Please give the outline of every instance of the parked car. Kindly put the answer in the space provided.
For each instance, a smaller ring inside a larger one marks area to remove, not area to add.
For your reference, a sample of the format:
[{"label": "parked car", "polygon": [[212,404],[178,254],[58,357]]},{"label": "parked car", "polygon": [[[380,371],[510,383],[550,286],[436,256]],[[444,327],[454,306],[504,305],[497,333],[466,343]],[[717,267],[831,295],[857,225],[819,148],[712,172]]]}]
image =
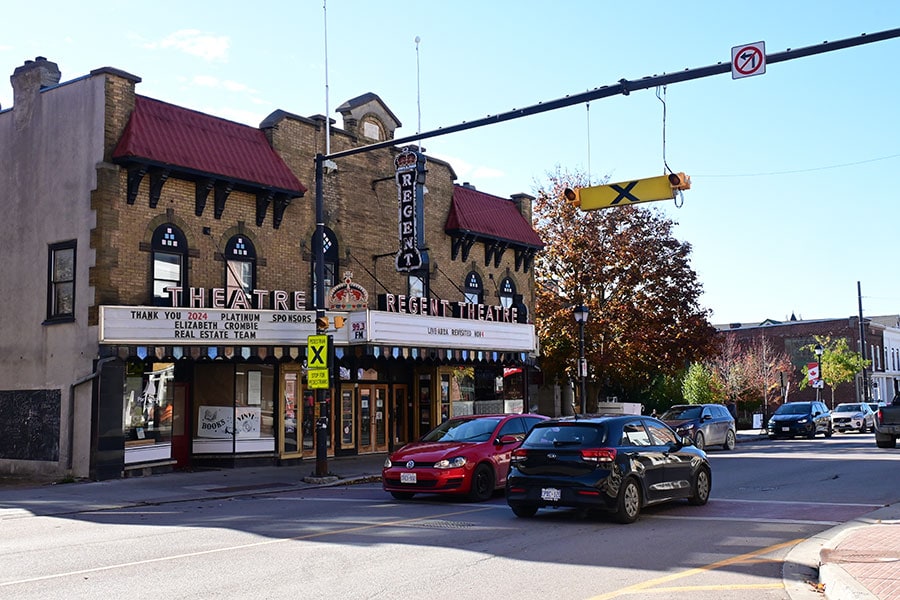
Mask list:
[{"label": "parked car", "polygon": [[711,469],[705,453],[694,446],[689,438],[678,436],[674,430],[654,417],[635,415],[553,418],[536,424],[520,447],[513,451],[510,472],[506,484],[506,499],[514,514],[523,518],[533,517],[543,507],[561,508],[598,509],[611,512],[620,523],[631,523],[637,519],[643,506],[684,498],[694,505],[706,504],[711,490]]},{"label": "parked car", "polygon": [[835,431],[844,432],[855,430],[865,434],[868,431],[874,431],[874,423],[875,415],[868,403],[863,402],[861,403],[840,403],[831,413],[832,424]]},{"label": "parked car", "polygon": [[717,404],[674,405],[659,418],[673,428],[679,435],[691,438],[695,446],[701,449],[705,449],[710,446],[720,445],[727,450],[734,450],[736,435],[735,420],[725,406]]},{"label": "parked car", "polygon": [[768,421],[767,430],[769,438],[803,436],[812,438],[819,433],[823,433],[827,437],[832,437],[833,429],[830,413],[826,405],[819,401],[809,401],[807,402],[791,402],[783,404],[779,407]]},{"label": "parked car", "polygon": [[382,488],[398,499],[410,499],[417,493],[441,493],[467,496],[472,501],[485,501],[505,485],[511,454],[521,443],[532,426],[548,418],[537,414],[499,414],[495,415],[469,415],[449,419],[415,442],[409,443],[391,454],[385,461],[382,472]]}]

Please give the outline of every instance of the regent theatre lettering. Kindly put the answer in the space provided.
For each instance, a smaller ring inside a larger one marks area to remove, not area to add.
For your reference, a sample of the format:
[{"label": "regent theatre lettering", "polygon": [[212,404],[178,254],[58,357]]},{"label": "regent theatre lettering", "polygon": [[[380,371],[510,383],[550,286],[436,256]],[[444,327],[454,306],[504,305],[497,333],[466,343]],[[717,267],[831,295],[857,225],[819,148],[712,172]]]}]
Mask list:
[{"label": "regent theatre lettering", "polygon": [[378,296],[379,310],[389,312],[416,315],[427,315],[488,322],[509,323],[516,323],[523,322],[518,310],[514,307],[507,308],[500,306],[470,303],[461,301],[452,301],[433,298],[388,294],[383,294]]}]

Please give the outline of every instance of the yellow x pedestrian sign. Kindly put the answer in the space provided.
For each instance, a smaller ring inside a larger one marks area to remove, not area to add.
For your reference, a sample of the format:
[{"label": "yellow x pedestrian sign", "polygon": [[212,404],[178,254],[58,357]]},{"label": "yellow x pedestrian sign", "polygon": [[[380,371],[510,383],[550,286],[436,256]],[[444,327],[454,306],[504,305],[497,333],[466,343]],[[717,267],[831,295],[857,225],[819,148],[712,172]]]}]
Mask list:
[{"label": "yellow x pedestrian sign", "polygon": [[683,173],[674,173],[667,175],[598,186],[570,189],[565,190],[566,200],[585,211],[628,205],[644,202],[673,199],[677,190],[685,190],[690,188],[690,178]]},{"label": "yellow x pedestrian sign", "polygon": [[328,369],[328,354],[327,350],[328,344],[328,335],[309,335],[307,341],[307,369]]}]

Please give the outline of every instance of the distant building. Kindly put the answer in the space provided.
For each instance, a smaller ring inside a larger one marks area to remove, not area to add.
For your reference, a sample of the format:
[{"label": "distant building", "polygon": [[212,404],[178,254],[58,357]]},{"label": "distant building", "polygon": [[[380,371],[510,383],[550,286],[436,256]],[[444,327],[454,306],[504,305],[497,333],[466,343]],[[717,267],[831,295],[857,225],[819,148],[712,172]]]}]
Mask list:
[{"label": "distant building", "polygon": [[[832,339],[846,338],[850,351],[859,351],[860,328],[858,316],[841,319],[798,320],[793,316],[791,320],[782,322],[769,319],[757,324],[734,323],[715,325],[719,336],[732,335],[741,343],[748,343],[760,339],[766,339],[788,356],[794,368],[790,380],[795,382],[801,377],[802,367],[817,361],[817,356],[806,347],[816,344],[815,336],[826,336]],[[868,395],[863,384],[863,373],[858,374],[853,382],[840,385],[834,391],[834,403],[859,401],[867,397],[872,401],[889,401],[900,388],[900,315],[864,318],[865,358],[871,361],[871,367],[867,369],[865,377]],[[789,401],[815,400],[815,389],[808,387],[800,391],[795,385],[790,388]],[[822,397],[831,408],[831,389],[826,389]]]},{"label": "distant building", "polygon": [[[400,122],[376,94],[364,94],[338,107],[344,127],[326,127],[326,116],[301,117],[281,110],[271,113],[257,129],[137,94],[141,78],[107,66],[62,84],[57,64],[40,57],[14,69],[14,105],[0,112],[0,186],[3,204],[0,309],[0,472],[26,472],[106,479],[149,471],[207,465],[285,464],[315,457],[315,424],[324,422],[328,456],[387,451],[421,435],[448,416],[476,412],[514,412],[530,406],[527,384],[536,353],[533,258],[544,245],[531,225],[531,196],[501,198],[458,184],[452,166],[412,148],[387,147],[337,160],[323,175],[324,241],[316,235],[314,156],[326,150],[326,131],[330,131],[331,153],[392,140]],[[334,349],[306,343],[315,330],[318,300],[326,308]],[[316,299],[316,258],[321,250],[326,295]],[[314,402],[313,382],[325,384],[325,403]],[[327,372],[307,370],[307,357],[327,363]]]}]

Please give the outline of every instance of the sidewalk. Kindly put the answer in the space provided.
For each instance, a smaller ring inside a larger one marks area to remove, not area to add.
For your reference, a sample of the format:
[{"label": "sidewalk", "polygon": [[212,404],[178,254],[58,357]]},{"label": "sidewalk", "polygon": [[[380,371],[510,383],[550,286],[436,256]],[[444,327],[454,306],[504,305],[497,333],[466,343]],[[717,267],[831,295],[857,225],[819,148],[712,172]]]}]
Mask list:
[{"label": "sidewalk", "polygon": [[[271,466],[170,473],[95,482],[80,482],[43,485],[0,478],[0,520],[30,515],[52,516],[86,511],[240,496],[283,490],[343,485],[379,480],[385,454],[328,458],[329,477],[314,478],[315,460],[292,466]],[[794,547],[785,558],[784,585],[792,600],[822,599],[833,600],[900,600],[900,504],[893,504],[812,537]],[[766,438],[758,430],[738,432],[738,443],[745,443]]]}]

